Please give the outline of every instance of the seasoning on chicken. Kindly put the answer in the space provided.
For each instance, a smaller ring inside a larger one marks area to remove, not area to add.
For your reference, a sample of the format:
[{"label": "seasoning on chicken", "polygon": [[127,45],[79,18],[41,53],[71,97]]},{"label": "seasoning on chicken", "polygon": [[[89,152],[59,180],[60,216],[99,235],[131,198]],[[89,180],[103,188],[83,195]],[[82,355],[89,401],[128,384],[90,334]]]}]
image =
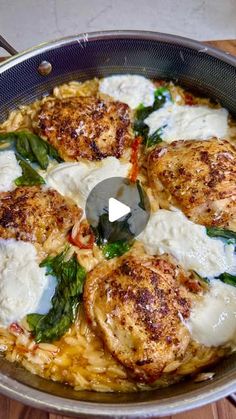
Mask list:
[{"label": "seasoning on chicken", "polygon": [[56,191],[52,189],[44,190],[39,186],[33,186],[31,187],[19,187],[12,191],[6,192],[0,194],[0,237],[5,239],[14,238],[17,240],[29,241],[41,245],[45,245],[45,242],[51,238],[55,240],[59,237],[63,237],[64,241],[67,233],[81,216],[82,211],[74,204],[64,198]]},{"label": "seasoning on chicken", "polygon": [[181,284],[182,280],[186,275],[176,264],[170,256],[149,256],[142,251],[136,249],[119,258],[101,264],[88,274],[84,290],[84,304],[88,319],[95,331],[102,339],[113,356],[119,360],[135,379],[148,383],[152,383],[161,376],[165,368],[183,356],[190,341],[190,334],[182,319],[188,318],[191,305],[190,291]]},{"label": "seasoning on chicken", "polygon": [[88,97],[76,97],[59,100],[49,101],[43,104],[38,115],[38,127],[40,135],[49,141],[58,151],[61,157],[66,161],[76,161],[81,159],[96,160],[100,160],[108,156],[113,156],[120,158],[123,154],[125,149],[129,147],[132,140],[131,119],[131,111],[128,105],[117,101],[113,101],[106,99],[99,99],[94,96]]},{"label": "seasoning on chicken", "polygon": [[236,149],[233,144],[225,140],[213,139],[202,141],[193,140],[185,141],[177,141],[170,144],[157,146],[150,154],[148,164],[148,172],[149,182],[158,200],[161,207],[168,208],[172,205],[178,207],[194,222],[208,226],[218,226],[232,229],[236,229]]}]

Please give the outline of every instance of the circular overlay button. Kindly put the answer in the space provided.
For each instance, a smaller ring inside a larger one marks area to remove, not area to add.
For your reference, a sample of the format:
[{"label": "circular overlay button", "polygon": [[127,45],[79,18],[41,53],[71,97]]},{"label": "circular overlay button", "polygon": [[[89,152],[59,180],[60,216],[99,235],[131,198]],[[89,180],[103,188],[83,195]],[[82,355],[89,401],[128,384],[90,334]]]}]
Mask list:
[{"label": "circular overlay button", "polygon": [[150,214],[150,202],[140,182],[132,183],[128,179],[121,177],[111,177],[100,182],[94,187],[87,198],[85,211],[87,220],[96,232],[102,242],[115,242],[119,240],[132,240],[142,232],[148,222]]}]

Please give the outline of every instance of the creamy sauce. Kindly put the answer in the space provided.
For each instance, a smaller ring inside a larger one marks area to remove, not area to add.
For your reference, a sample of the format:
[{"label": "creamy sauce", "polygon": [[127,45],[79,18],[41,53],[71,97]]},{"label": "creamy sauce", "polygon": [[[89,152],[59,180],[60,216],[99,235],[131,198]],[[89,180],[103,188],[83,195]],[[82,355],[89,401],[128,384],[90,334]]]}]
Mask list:
[{"label": "creamy sauce", "polygon": [[191,313],[190,318],[186,324],[190,331],[193,339],[207,346],[217,346],[226,344],[230,345],[233,349],[236,349],[236,288],[230,285],[225,284],[218,280],[211,280],[209,292],[205,293],[201,300],[195,304]]},{"label": "creamy sauce", "polygon": [[107,77],[101,80],[99,88],[101,92],[110,96],[119,101],[123,102],[127,104],[133,109],[139,106],[141,103],[145,106],[151,106],[154,101],[154,95],[155,87],[153,83],[149,80],[142,76],[138,75],[115,75],[113,76]]},{"label": "creamy sauce", "polygon": [[193,270],[205,277],[213,277],[225,272],[236,272],[236,256],[234,253],[234,244],[227,245],[218,239],[210,238],[206,233],[205,227],[194,223],[187,219],[181,211],[170,211],[161,209],[151,215],[148,225],[138,238],[142,241],[147,252],[152,255],[159,254],[168,253],[173,255],[185,269]]},{"label": "creamy sauce", "polygon": [[10,191],[11,190],[15,188],[14,180],[18,177],[22,175],[22,171],[16,159],[14,151],[6,150],[4,151],[0,151],[0,192]]},{"label": "creamy sauce", "polygon": [[64,163],[60,164],[48,171],[46,178],[47,184],[51,187],[57,190],[61,194],[74,200],[81,208],[85,209],[86,200],[90,192],[94,187],[96,185],[103,180],[112,177],[127,177],[131,167],[131,163],[121,163],[120,160],[114,157],[109,157],[99,162],[94,162]]},{"label": "creamy sauce", "polygon": [[47,312],[51,306],[50,302],[55,290],[56,282],[55,278],[50,276],[46,276],[46,272],[45,268],[40,268],[38,264],[36,250],[32,244],[25,242],[12,239],[6,240],[0,239],[0,326],[7,326],[13,322],[21,320],[27,314],[35,312],[43,314]]},{"label": "creamy sauce", "polygon": [[205,106],[180,106],[176,104],[168,103],[167,105],[152,113],[145,119],[145,123],[149,126],[149,133],[152,134],[158,129],[162,128],[162,132],[161,136],[164,141],[170,143],[176,140],[181,140],[198,139],[205,140],[212,137],[223,138],[228,134],[228,111],[223,108],[217,109],[209,108]]}]

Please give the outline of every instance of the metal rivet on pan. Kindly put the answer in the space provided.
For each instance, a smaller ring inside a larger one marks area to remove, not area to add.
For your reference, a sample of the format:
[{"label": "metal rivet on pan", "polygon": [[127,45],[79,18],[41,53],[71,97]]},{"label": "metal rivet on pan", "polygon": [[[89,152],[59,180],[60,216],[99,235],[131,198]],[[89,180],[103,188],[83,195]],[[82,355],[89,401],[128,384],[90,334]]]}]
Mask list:
[{"label": "metal rivet on pan", "polygon": [[43,76],[45,76],[51,73],[52,69],[52,66],[50,62],[46,61],[42,61],[38,67],[38,72]]}]

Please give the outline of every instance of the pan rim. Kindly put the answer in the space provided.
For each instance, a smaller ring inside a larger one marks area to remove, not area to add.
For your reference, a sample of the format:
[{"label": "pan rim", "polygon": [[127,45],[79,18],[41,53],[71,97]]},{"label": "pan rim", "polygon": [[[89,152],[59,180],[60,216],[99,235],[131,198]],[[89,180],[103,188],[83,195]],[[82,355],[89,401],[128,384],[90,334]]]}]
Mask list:
[{"label": "pan rim", "polygon": [[[86,415],[86,417],[120,418],[128,418],[147,417],[151,417],[156,414],[160,417],[172,414],[176,414],[214,402],[235,392],[236,388],[236,378],[232,377],[227,383],[223,383],[209,390],[208,386],[204,387],[204,392],[198,389],[199,394],[194,396],[194,389],[185,395],[183,400],[178,400],[180,396],[176,396],[163,400],[156,400],[144,402],[116,403],[109,403],[87,402],[58,396],[33,388],[1,374],[0,371],[0,393],[21,402],[36,408],[47,410],[54,412],[73,415]],[[225,380],[222,377],[221,381]]]},{"label": "pan rim", "polygon": [[234,56],[217,48],[192,39],[171,34],[152,31],[132,30],[108,30],[104,31],[85,32],[76,35],[72,35],[44,42],[23,51],[7,59],[0,64],[0,74],[25,60],[31,58],[40,53],[46,52],[49,50],[61,47],[61,46],[77,42],[78,42],[83,49],[87,42],[99,40],[114,39],[129,39],[154,40],[162,42],[176,44],[184,47],[188,47],[202,53],[215,57],[236,68],[236,56]]}]

